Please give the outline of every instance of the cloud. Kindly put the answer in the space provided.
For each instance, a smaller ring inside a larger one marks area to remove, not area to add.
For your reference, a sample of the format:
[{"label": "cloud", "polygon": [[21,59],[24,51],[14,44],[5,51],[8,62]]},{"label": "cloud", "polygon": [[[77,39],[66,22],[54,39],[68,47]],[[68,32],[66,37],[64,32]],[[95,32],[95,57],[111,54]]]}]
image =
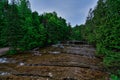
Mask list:
[{"label": "cloud", "polygon": [[55,11],[57,12],[59,16],[61,16],[67,20],[67,22],[70,22],[73,26],[77,24],[81,24],[85,23],[85,22],[89,9],[94,7],[96,5],[97,1],[98,0],[30,0],[33,12],[34,11],[38,11],[40,15],[41,14],[45,12],[51,12]]}]

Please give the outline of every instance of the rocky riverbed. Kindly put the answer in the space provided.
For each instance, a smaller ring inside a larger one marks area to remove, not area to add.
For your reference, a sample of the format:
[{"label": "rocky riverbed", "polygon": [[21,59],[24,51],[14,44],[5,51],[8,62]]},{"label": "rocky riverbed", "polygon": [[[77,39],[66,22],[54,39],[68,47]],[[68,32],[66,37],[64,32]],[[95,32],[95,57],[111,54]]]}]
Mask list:
[{"label": "rocky riverbed", "polygon": [[91,45],[84,44],[80,45],[66,45],[63,44],[59,45],[54,45],[47,47],[39,49],[39,54],[29,53],[30,52],[20,53],[16,55],[0,57],[0,80],[109,80],[109,75],[106,71],[103,65],[102,60],[95,55],[96,51],[94,47]]}]

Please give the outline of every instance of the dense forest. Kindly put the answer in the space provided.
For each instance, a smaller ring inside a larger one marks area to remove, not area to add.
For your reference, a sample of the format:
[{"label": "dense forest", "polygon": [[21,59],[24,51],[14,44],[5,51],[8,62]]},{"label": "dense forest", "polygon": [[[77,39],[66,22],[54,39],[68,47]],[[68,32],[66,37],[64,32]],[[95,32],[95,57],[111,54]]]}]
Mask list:
[{"label": "dense forest", "polygon": [[11,53],[15,53],[16,50],[19,49],[24,51],[27,50],[37,47],[40,47],[48,45],[57,43],[58,41],[67,40],[69,39],[70,32],[71,28],[70,24],[67,24],[65,19],[61,18],[63,17],[58,17],[56,12],[50,13],[45,13],[40,15],[36,12],[32,12],[30,8],[30,4],[28,0],[11,0],[11,3],[8,3],[8,0],[2,0],[4,1],[0,1],[0,22],[1,20],[0,27],[0,47],[2,47],[9,46],[11,49]]},{"label": "dense forest", "polygon": [[81,32],[82,30],[82,35],[83,39],[87,40],[90,43],[94,44],[96,46],[97,52],[98,55],[103,56],[103,60],[104,64],[107,68],[112,74],[116,74],[114,75],[112,75],[113,80],[119,80],[120,78],[117,77],[120,77],[120,33],[119,35],[120,31],[120,8],[119,3],[120,5],[120,0],[99,0],[96,7],[92,10],[93,9],[90,9],[88,15],[85,25],[83,26],[80,26],[80,28],[82,27]]},{"label": "dense forest", "polygon": [[90,9],[87,17],[86,22],[84,25],[76,25],[75,27],[71,27],[70,23],[66,23],[65,19],[61,17],[58,17],[56,12],[50,13],[45,13],[40,15],[36,12],[32,12],[30,6],[30,2],[27,0],[13,0],[9,3],[8,4],[8,0],[0,0],[0,47],[4,47],[8,46],[11,48],[9,53],[12,54],[16,53],[17,49],[23,51],[32,49],[36,47],[41,47],[57,43],[60,41],[71,40],[84,40],[95,46],[97,50],[97,55],[102,57],[103,58],[103,62],[106,68],[111,74],[111,78],[114,80],[119,80],[120,74],[120,25],[120,8],[119,3],[120,5],[120,0],[98,0],[98,2],[95,8],[94,9]]}]

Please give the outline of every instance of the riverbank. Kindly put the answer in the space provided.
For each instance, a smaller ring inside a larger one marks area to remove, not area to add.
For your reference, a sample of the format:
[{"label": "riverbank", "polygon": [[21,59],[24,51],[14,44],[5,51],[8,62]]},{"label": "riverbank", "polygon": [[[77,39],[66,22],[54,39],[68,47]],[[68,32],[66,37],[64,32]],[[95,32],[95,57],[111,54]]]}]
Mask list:
[{"label": "riverbank", "polygon": [[95,48],[91,45],[81,44],[83,45],[61,45],[59,46],[55,45],[40,49],[39,51],[40,55],[35,55],[31,53],[19,53],[18,55],[8,56],[1,57],[1,59],[4,58],[3,62],[0,62],[0,79],[5,80],[9,79],[10,80],[108,80],[109,76],[109,75],[105,70],[104,66],[102,65],[102,61],[101,59],[96,57],[95,54]]}]

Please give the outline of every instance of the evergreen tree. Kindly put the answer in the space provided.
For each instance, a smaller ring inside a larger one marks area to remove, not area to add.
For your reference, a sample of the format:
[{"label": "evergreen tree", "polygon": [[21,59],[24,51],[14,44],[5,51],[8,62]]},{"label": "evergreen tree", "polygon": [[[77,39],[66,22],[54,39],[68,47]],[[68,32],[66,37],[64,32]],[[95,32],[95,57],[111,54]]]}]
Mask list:
[{"label": "evergreen tree", "polygon": [[36,12],[32,12],[30,8],[30,4],[29,0],[11,0],[10,3],[11,4],[8,4],[8,0],[4,0],[0,2],[0,21],[1,21],[0,26],[0,41],[1,47],[7,46],[11,48],[10,52],[15,53],[18,49],[23,51],[32,49],[36,47],[40,47],[51,44],[57,43],[58,41],[67,40],[69,39],[70,32],[71,28],[71,26],[66,23],[66,20],[60,17],[58,17],[56,12],[51,13],[47,13],[40,15]]},{"label": "evergreen tree", "polygon": [[5,6],[7,3],[3,1],[0,1],[0,47],[3,47],[5,44],[6,43],[5,38],[3,35],[4,32],[5,34],[4,30],[5,22],[4,24],[5,16]]},{"label": "evergreen tree", "polygon": [[81,26],[77,25],[76,26],[72,28],[72,40],[79,40],[79,41],[83,40],[82,37],[82,27],[85,25],[79,25]]},{"label": "evergreen tree", "polygon": [[43,24],[46,31],[46,38],[45,42],[46,44],[50,44],[57,43],[59,41],[65,40],[69,38],[68,36],[70,35],[70,31],[68,30],[70,30],[70,26],[67,25],[66,20],[60,17],[58,17],[56,12],[52,12],[54,13],[44,13],[44,14],[40,16],[40,20],[41,24]]},{"label": "evergreen tree", "polygon": [[120,15],[119,11],[120,5],[119,7],[120,1],[118,0],[115,1],[111,0],[99,0],[97,5],[93,11],[92,10],[93,16],[92,18],[90,15],[89,15],[86,21],[85,28],[83,28],[84,34],[83,32],[83,37],[88,40],[88,41],[93,43],[96,44],[97,49],[97,53],[103,56],[103,60],[105,65],[106,65],[110,72],[116,74],[112,76],[114,80],[115,78],[117,79],[115,75],[120,76],[119,71],[120,73],[120,69],[119,68],[115,69],[117,68],[115,67],[120,67],[120,57],[119,59],[120,55],[120,34],[119,36],[120,28],[120,22],[119,24],[120,19]]},{"label": "evergreen tree", "polygon": [[21,35],[22,30],[21,29],[19,17],[18,13],[17,4],[15,4],[15,0],[12,0],[11,4],[8,9],[7,17],[7,21],[6,30],[7,31],[6,35],[6,39],[8,43],[9,48],[10,46],[11,51],[16,51],[19,46],[20,42],[18,41],[22,38]]}]

